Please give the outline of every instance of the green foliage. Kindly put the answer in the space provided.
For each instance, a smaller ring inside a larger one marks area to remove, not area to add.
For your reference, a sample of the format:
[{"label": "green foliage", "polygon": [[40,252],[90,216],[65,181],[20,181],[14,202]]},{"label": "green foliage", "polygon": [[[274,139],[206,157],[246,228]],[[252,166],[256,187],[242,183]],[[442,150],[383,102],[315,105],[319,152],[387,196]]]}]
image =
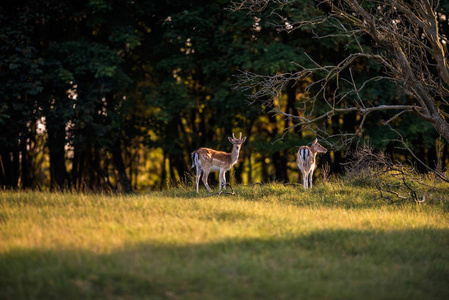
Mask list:
[{"label": "green foliage", "polygon": [[[248,105],[247,95],[235,89],[236,75],[242,70],[265,74],[292,72],[298,67],[293,62],[309,66],[313,64],[305,53],[321,64],[335,64],[349,51],[357,51],[358,44],[348,44],[349,38],[314,39],[314,31],[332,35],[335,29],[316,24],[288,33],[279,31],[276,25],[322,16],[324,12],[311,1],[291,1],[273,14],[268,9],[256,15],[226,10],[232,1],[107,1],[103,0],[51,1],[25,1],[0,8],[0,154],[4,167],[0,172],[0,184],[17,188],[20,176],[27,176],[25,165],[40,171],[40,183],[57,180],[55,169],[62,169],[61,174],[69,173],[72,183],[58,188],[80,187],[83,183],[89,188],[118,189],[117,166],[112,152],[124,159],[125,170],[120,173],[134,179],[136,188],[147,185],[139,178],[155,177],[153,189],[163,186],[166,180],[178,181],[190,171],[190,152],[202,145],[228,151],[231,147],[226,137],[241,131],[248,138],[235,171],[237,181],[242,181],[242,173],[259,172],[263,180],[274,178],[289,181],[286,171],[291,169],[297,147],[312,141],[311,132],[300,130],[284,137],[285,129],[293,123],[278,116],[266,117],[267,107],[260,108]],[[403,115],[396,126],[422,155],[432,152],[435,136],[428,127]],[[400,96],[395,87],[382,81],[374,81],[360,94],[368,104],[382,104]],[[393,147],[385,139],[391,137],[381,123],[388,115],[379,114],[367,121],[363,137],[377,147]],[[291,82],[278,100],[280,107],[288,107],[293,115],[299,112],[295,102],[306,86],[303,82]],[[358,85],[368,75],[380,73],[379,65],[361,60],[353,70]],[[323,125],[336,132],[354,126],[355,115],[345,119],[335,116]],[[322,159],[330,162],[337,172],[342,157],[332,159],[328,155]],[[41,161],[27,160],[28,154],[44,155]],[[38,134],[35,129],[38,123],[45,126],[45,132]],[[360,41],[367,50],[367,40]],[[255,163],[250,171],[249,162]],[[16,178],[12,184],[8,178]],[[50,176],[53,180],[41,179]]]},{"label": "green foliage", "polygon": [[89,6],[93,11],[95,13],[101,12],[105,12],[106,13],[111,11],[112,10],[112,6],[107,2],[109,1],[101,0],[93,0],[89,1]]}]

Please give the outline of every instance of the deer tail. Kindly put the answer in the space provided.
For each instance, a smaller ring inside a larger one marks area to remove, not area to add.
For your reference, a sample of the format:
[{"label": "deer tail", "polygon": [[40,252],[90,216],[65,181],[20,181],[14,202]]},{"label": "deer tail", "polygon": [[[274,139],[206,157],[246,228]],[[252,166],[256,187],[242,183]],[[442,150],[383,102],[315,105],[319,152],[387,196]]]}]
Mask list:
[{"label": "deer tail", "polygon": [[310,154],[309,151],[310,153],[309,149],[305,148],[301,148],[303,149],[300,149],[300,160],[303,164],[308,161],[308,158]]},{"label": "deer tail", "polygon": [[192,163],[191,168],[192,168],[196,167],[194,166],[197,165],[198,157],[198,153],[194,152],[192,152],[191,155]]}]

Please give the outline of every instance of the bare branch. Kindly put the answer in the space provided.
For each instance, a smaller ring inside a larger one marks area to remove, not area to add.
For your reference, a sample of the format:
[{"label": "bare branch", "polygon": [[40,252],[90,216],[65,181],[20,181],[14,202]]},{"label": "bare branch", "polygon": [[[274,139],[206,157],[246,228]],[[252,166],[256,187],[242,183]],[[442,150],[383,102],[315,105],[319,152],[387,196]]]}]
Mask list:
[{"label": "bare branch", "polygon": [[436,190],[436,187],[424,183],[420,181],[414,168],[410,166],[405,166],[399,163],[393,163],[390,157],[382,151],[378,151],[374,152],[369,146],[363,145],[350,153],[351,159],[344,165],[346,172],[346,177],[359,185],[361,184],[374,185],[380,193],[380,198],[392,203],[397,200],[404,201],[412,201],[416,203],[420,203],[424,202],[431,191]]},{"label": "bare branch", "polygon": [[[316,9],[326,8],[327,13],[321,16],[294,22],[287,20],[281,10],[295,1],[267,0],[245,0],[238,2],[239,6],[234,5],[235,10],[246,9],[255,12],[270,8],[281,21],[278,25],[288,32],[306,26],[311,27],[316,38],[333,38],[343,36],[352,39],[358,46],[360,53],[349,53],[338,65],[323,65],[309,56],[309,67],[297,64],[298,72],[273,74],[263,76],[245,72],[239,78],[237,86],[250,92],[251,103],[261,100],[264,105],[271,105],[274,97],[279,97],[286,86],[292,82],[306,84],[298,107],[301,113],[297,117],[275,108],[272,112],[297,120],[293,127],[307,127],[326,136],[318,127],[312,128],[313,124],[324,121],[336,114],[357,113],[362,117],[355,132],[350,133],[342,132],[343,137],[360,134],[367,116],[374,111],[397,111],[383,124],[389,124],[406,113],[413,113],[418,117],[431,123],[439,134],[449,142],[449,54],[445,46],[446,38],[439,33],[438,1],[424,0],[343,0],[339,1],[325,0],[318,2]],[[392,103],[376,106],[366,102],[361,93],[368,85],[377,80],[386,80],[394,83],[410,98],[408,103]],[[377,62],[382,68],[383,75],[370,78],[361,83],[357,84],[351,67],[361,60]],[[358,40],[365,34],[375,41],[373,49],[364,49]],[[335,33],[320,35],[320,29],[326,26],[335,29]]]},{"label": "bare branch", "polygon": [[399,138],[398,140],[404,147],[413,157],[413,158],[430,171],[435,174],[442,180],[449,183],[449,178],[446,177],[444,173],[429,166],[416,156],[409,146],[408,143],[398,131],[392,128],[390,129],[397,134]]},{"label": "bare branch", "polygon": [[232,195],[236,195],[235,191],[234,190],[229,182],[227,182],[226,185],[227,185],[231,188],[232,192],[226,192],[222,190],[218,192],[214,193],[210,193],[204,196],[203,198],[210,197],[210,196],[226,194]]}]

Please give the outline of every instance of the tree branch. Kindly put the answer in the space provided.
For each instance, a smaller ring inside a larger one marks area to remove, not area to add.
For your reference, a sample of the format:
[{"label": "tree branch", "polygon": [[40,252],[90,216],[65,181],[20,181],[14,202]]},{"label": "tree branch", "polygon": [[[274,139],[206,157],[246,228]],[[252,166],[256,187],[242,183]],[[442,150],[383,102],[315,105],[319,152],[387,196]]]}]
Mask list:
[{"label": "tree branch", "polygon": [[[449,142],[449,100],[449,72],[448,53],[441,41],[446,39],[439,33],[437,3],[430,0],[363,0],[322,0],[317,4],[317,8],[326,8],[326,13],[320,18],[307,19],[294,23],[295,27],[311,26],[316,38],[332,38],[343,36],[353,39],[358,43],[361,53],[349,53],[338,65],[321,65],[309,56],[310,68],[297,64],[299,71],[294,73],[288,73],[263,76],[247,73],[240,77],[237,85],[250,92],[251,103],[261,99],[264,105],[270,105],[274,97],[279,97],[287,85],[292,82],[307,82],[303,92],[301,112],[299,116],[294,116],[278,109],[272,111],[300,121],[295,126],[308,126],[340,113],[358,113],[363,117],[361,124],[365,121],[365,117],[373,111],[400,110],[383,123],[389,124],[407,112],[411,112],[420,118],[431,123],[440,135]],[[375,106],[365,103],[360,93],[373,80],[381,80],[393,82],[410,97],[407,103],[390,103],[384,106]],[[377,62],[382,68],[383,75],[365,81],[358,88],[350,67],[358,63],[360,59]],[[270,1],[266,0],[241,1],[246,9],[266,9]],[[363,49],[358,40],[364,33],[375,41],[373,49]],[[337,32],[321,36],[317,33],[318,25],[331,25]],[[271,4],[278,4],[278,10],[295,1],[274,0]],[[321,109],[326,107],[327,111],[314,115],[317,107]],[[349,69],[349,78],[345,75]],[[354,102],[352,95],[357,96]],[[359,127],[358,132],[363,128]]]}]

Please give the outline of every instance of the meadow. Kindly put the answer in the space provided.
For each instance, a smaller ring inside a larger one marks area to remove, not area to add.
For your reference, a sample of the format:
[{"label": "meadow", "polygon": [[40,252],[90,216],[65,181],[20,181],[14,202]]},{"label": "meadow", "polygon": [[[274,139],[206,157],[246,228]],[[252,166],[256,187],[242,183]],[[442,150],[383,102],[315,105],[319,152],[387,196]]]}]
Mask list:
[{"label": "meadow", "polygon": [[287,186],[277,183],[263,185],[235,187],[236,195],[216,195],[208,197],[204,188],[198,196],[192,185],[138,195],[112,195],[57,193],[25,191],[0,191],[0,299],[7,299],[409,299],[449,299],[449,200],[444,190],[434,193],[433,200],[418,204],[408,201],[385,203],[374,188],[352,185],[339,180],[329,183],[322,183],[307,192],[299,186]]}]

